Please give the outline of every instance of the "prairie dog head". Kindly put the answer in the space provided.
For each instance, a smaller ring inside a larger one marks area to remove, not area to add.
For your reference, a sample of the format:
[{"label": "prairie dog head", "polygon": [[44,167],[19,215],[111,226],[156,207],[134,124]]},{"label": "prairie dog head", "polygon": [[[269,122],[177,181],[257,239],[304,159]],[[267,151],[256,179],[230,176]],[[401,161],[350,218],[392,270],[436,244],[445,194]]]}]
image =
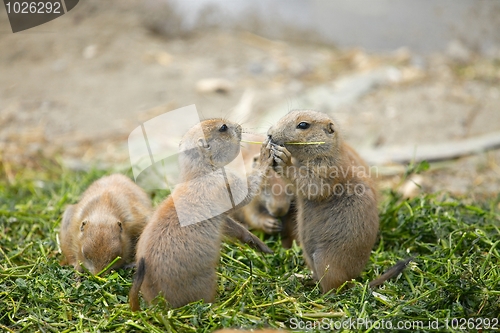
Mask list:
[{"label": "prairie dog head", "polygon": [[[337,126],[333,120],[325,114],[320,112],[309,110],[294,110],[283,117],[274,125],[270,128],[268,132],[271,142],[281,146],[285,146],[290,152],[294,158],[301,160],[305,160],[328,156],[329,157],[335,156],[339,151],[341,144],[341,138],[337,130]],[[305,145],[289,144],[291,143],[325,142],[322,144],[303,144]]]},{"label": "prairie dog head", "polygon": [[242,130],[240,125],[224,119],[210,119],[205,120],[194,126],[183,136],[180,145],[180,161],[182,169],[194,171],[198,169],[210,171],[220,168],[228,164],[236,158],[240,151],[241,136]]},{"label": "prairie dog head", "polygon": [[[122,241],[123,227],[122,222],[118,220],[115,216],[102,216],[94,214],[83,219],[80,225],[79,233],[78,237],[81,245],[79,249],[79,259],[86,268],[94,275],[101,271],[118,256],[124,257]],[[122,260],[119,260],[115,266],[119,266]]]}]

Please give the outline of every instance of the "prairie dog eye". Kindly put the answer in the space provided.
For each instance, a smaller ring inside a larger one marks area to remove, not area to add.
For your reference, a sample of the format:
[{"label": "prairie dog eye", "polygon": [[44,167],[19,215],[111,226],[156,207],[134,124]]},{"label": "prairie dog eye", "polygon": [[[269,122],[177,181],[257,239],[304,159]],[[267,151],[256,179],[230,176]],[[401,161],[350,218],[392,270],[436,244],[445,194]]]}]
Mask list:
[{"label": "prairie dog eye", "polygon": [[310,126],[310,124],[306,122],[300,122],[297,126],[296,128],[299,129],[308,129]]},{"label": "prairie dog eye", "polygon": [[226,124],[224,124],[219,128],[219,132],[223,132],[227,131],[228,128]]}]

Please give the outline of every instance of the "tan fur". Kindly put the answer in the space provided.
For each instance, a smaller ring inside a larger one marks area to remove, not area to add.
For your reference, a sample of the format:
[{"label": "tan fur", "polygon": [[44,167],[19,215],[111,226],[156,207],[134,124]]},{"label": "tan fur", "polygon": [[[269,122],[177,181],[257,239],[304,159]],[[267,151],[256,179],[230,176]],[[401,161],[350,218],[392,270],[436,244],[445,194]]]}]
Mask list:
[{"label": "tan fur", "polygon": [[[379,225],[376,194],[373,182],[370,178],[368,166],[351,147],[344,143],[333,120],[323,113],[305,110],[291,112],[278,121],[267,133],[273,145],[271,150],[275,160],[275,169],[293,182],[296,188],[298,217],[298,234],[306,262],[314,273],[315,278],[319,280],[323,293],[337,288],[345,282],[357,277],[365,267],[376,239]],[[318,145],[287,145],[286,142],[326,142]],[[302,129],[297,127],[302,123],[310,124],[308,128]]]},{"label": "tan fur", "polygon": [[[273,234],[280,233],[284,247],[289,248],[295,238],[295,209],[293,204],[294,196],[294,186],[273,170],[269,170],[262,181],[258,192],[249,204],[235,211],[232,215],[233,218],[241,222],[253,230],[261,230],[268,234]],[[252,148],[257,145],[252,145],[247,151],[243,150],[243,154],[245,161],[252,160],[250,168],[253,169],[259,168],[258,162],[259,156],[250,156],[250,154],[256,152]],[[263,141],[263,137],[255,135],[250,139],[256,141]]]},{"label": "tan fur", "polygon": [[122,258],[111,268],[118,268],[134,261],[135,245],[152,212],[151,202],[146,193],[125,175],[115,174],[100,179],[93,183],[83,194],[78,204],[68,206],[63,215],[59,236],[61,249],[64,258],[60,263],[73,265],[78,271],[82,271],[81,262],[92,274],[97,274],[118,256]]},{"label": "tan fur", "polygon": [[[241,134],[241,126],[222,119],[210,119],[198,124],[185,134],[180,145],[182,153],[180,159],[182,181],[167,199],[158,206],[138,243],[136,259],[140,263],[129,297],[132,310],[139,310],[138,293],[140,289],[147,303],[151,303],[160,293],[172,307],[179,307],[191,302],[201,300],[213,303],[216,293],[216,267],[219,260],[221,240],[224,234],[238,238],[244,241],[251,240],[263,252],[272,252],[268,247],[229,217],[227,213],[216,216],[210,209],[221,205],[227,194],[227,184],[221,184],[222,174],[220,168],[232,161],[239,153]],[[245,180],[228,172],[226,180],[230,183],[233,196],[244,195],[246,190]],[[249,179],[250,192],[240,205],[247,204],[259,186],[261,175],[257,173]],[[181,227],[177,212],[188,210],[191,217],[201,222]],[[205,138],[199,138],[200,127],[203,131]],[[227,126],[227,130],[220,132],[223,125]],[[271,164],[271,159],[267,157],[267,166]]]},{"label": "tan fur", "polygon": [[295,207],[293,203],[293,188],[279,175],[272,169],[262,181],[260,189],[257,195],[251,200],[249,204],[244,206],[233,213],[232,217],[236,220],[241,222],[253,230],[261,230],[268,234],[273,234],[280,233],[284,248],[290,248],[295,237],[296,224],[295,220],[296,216]]}]

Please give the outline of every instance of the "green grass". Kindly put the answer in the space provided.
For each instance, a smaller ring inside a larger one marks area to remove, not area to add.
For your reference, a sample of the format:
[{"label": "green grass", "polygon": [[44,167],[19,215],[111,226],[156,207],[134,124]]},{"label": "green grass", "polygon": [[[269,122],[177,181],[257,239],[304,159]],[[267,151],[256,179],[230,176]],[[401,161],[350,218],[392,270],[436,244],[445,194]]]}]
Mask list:
[{"label": "green grass", "polygon": [[[105,172],[70,172],[51,162],[43,162],[39,170],[15,169],[7,176],[0,162],[0,331],[29,332],[104,331],[187,332],[209,332],[221,327],[254,328],[272,327],[288,329],[296,327],[306,330],[344,324],[345,331],[380,331],[381,325],[390,322],[396,327],[398,321],[411,325],[412,321],[433,322],[438,319],[439,329],[418,328],[411,331],[445,331],[444,326],[448,319],[449,333],[463,327],[466,332],[478,322],[498,318],[500,313],[500,219],[495,201],[489,204],[472,204],[442,195],[425,195],[404,202],[393,193],[385,193],[381,208],[381,234],[366,269],[350,289],[344,288],[338,293],[322,295],[316,285],[311,282],[299,246],[285,251],[276,237],[265,240],[277,253],[263,256],[240,244],[223,244],[220,262],[217,301],[212,304],[195,303],[173,310],[160,305],[135,313],[130,312],[127,301],[132,275],[132,271],[120,270],[100,278],[85,275],[81,277],[70,267],[60,267],[56,235],[65,205],[76,202],[81,192]],[[414,255],[415,260],[399,279],[390,281],[373,293],[366,284],[399,260]],[[366,326],[349,326],[349,320],[355,321],[365,319]],[[160,200],[161,195],[156,195],[155,202]],[[452,318],[461,318],[453,323]]]}]

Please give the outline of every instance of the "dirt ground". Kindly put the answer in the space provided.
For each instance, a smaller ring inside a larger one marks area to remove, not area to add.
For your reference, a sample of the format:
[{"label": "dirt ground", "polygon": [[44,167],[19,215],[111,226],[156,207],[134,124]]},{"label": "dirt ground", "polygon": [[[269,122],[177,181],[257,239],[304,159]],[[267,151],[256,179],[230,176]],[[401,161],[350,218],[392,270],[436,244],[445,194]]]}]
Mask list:
[{"label": "dirt ground", "polygon": [[[460,140],[500,131],[500,59],[485,58],[472,54],[465,58],[453,54],[422,57],[403,49],[389,54],[369,54],[359,49],[340,50],[330,46],[271,40],[243,31],[202,31],[176,38],[155,34],[147,29],[147,12],[139,10],[135,1],[111,1],[104,3],[88,0],[79,4],[78,10],[37,28],[15,34],[11,34],[5,9],[0,5],[0,161],[3,166],[20,162],[28,166],[36,164],[36,156],[59,156],[68,166],[77,168],[98,164],[126,167],[130,164],[127,149],[127,135],[143,122],[165,112],[194,103],[205,117],[218,116],[231,117],[245,92],[252,92],[251,114],[245,120],[252,124],[248,131],[265,134],[267,124],[258,121],[277,108],[284,112],[295,107],[308,108],[313,106],[296,103],[318,85],[333,88],[338,80],[390,66],[394,74],[386,83],[375,85],[359,97],[332,110],[321,110],[337,116],[347,139],[356,148],[371,149],[398,146],[414,149],[417,145]],[[442,190],[476,199],[497,196],[500,191],[500,152],[491,151],[433,165],[418,181],[422,183],[422,189],[407,189],[408,194]],[[402,167],[381,168],[380,187],[396,187],[400,184]],[[221,78],[226,83],[214,91],[201,91],[196,84],[206,78]]]}]

